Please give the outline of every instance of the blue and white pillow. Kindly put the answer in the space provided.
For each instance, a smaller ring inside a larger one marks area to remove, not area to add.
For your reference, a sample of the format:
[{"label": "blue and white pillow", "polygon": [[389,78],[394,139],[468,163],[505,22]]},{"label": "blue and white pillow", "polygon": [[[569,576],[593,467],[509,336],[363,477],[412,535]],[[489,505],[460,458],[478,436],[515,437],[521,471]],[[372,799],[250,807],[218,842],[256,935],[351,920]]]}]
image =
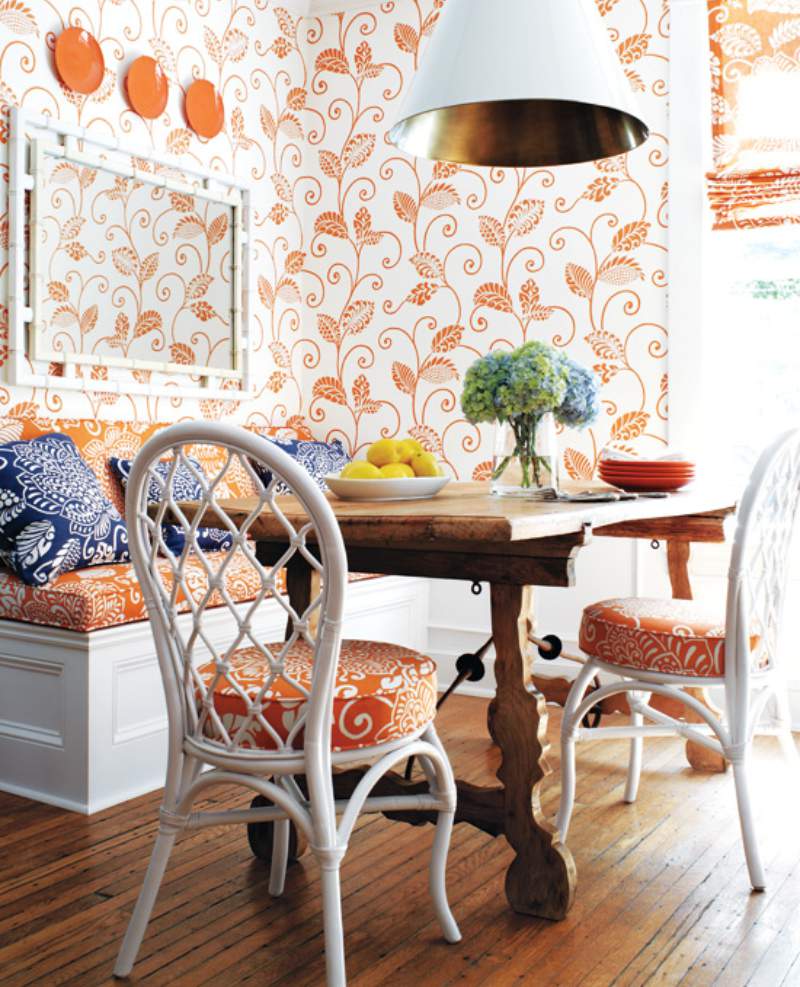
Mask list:
[{"label": "blue and white pillow", "polygon": [[[288,454],[305,469],[323,491],[328,490],[324,479],[326,475],[338,473],[352,460],[339,440],[328,443],[319,441],[295,439],[283,440],[270,438],[269,441]],[[271,479],[271,472],[262,468],[258,469],[263,483],[267,485]],[[289,489],[287,485],[281,482],[276,487],[276,494],[286,494]]]},{"label": "blue and white pillow", "polygon": [[[175,469],[171,482],[172,497],[176,501],[196,501],[201,499],[203,492],[201,483],[186,464],[179,463]],[[222,529],[202,527],[197,529],[196,537],[199,548],[204,551],[227,551],[233,547],[233,537],[231,533]],[[162,536],[166,546],[172,554],[179,555],[183,552],[186,541],[186,533],[180,525],[166,524],[162,526]],[[110,456],[109,464],[125,491],[134,461]],[[156,478],[151,478],[148,489],[148,504],[158,504],[161,500],[162,488]],[[172,460],[161,460],[155,467],[155,473],[166,482],[172,466]],[[201,464],[195,458],[187,457],[188,461],[200,474],[204,476]]]},{"label": "blue and white pillow", "polygon": [[104,495],[96,476],[80,455],[72,439],[62,434],[53,433],[26,440],[20,440],[0,445],[0,560],[30,585],[43,586],[64,573],[98,564],[129,561],[128,538],[125,523],[116,508]]}]

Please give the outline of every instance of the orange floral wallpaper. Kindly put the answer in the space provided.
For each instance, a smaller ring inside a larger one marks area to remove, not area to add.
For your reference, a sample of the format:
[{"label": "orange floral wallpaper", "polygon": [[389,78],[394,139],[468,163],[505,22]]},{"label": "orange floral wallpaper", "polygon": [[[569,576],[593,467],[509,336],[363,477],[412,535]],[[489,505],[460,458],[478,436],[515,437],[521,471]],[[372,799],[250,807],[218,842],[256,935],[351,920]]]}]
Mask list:
[{"label": "orange floral wallpaper", "polygon": [[[461,380],[472,359],[494,346],[513,346],[530,337],[548,340],[595,369],[603,382],[603,418],[591,431],[563,435],[565,466],[575,476],[589,476],[604,443],[643,449],[665,441],[667,413],[667,13],[665,0],[597,0],[630,82],[638,92],[654,131],[647,145],[627,158],[554,170],[475,169],[408,159],[388,144],[385,136],[446,0],[387,0],[357,12],[300,18],[290,7],[261,0],[90,0],[73,6],[42,0],[0,0],[0,103],[31,108],[248,177],[256,186],[257,294],[254,334],[261,393],[253,403],[171,400],[169,379],[158,398],[0,389],[0,409],[37,407],[41,413],[161,420],[188,415],[234,414],[255,422],[304,422],[320,437],[341,437],[355,452],[380,435],[410,432],[440,456],[458,477],[486,476],[492,434],[464,421],[457,404]],[[51,69],[53,37],[67,24],[84,24],[100,40],[107,64],[107,79],[93,96],[78,97],[61,89]],[[127,107],[121,83],[127,65],[142,52],[158,58],[172,82],[166,115],[144,122]],[[187,131],[182,114],[182,93],[193,77],[208,77],[224,91],[226,107],[225,131],[210,142]]]},{"label": "orange floral wallpaper", "polygon": [[655,133],[647,145],[627,158],[554,170],[479,169],[408,159],[385,139],[444,0],[395,0],[363,11],[304,20],[300,37],[308,91],[305,114],[307,137],[299,195],[308,274],[303,283],[303,310],[308,339],[301,358],[310,390],[305,408],[316,430],[360,448],[378,436],[410,431],[461,477],[486,477],[492,431],[465,422],[457,404],[463,373],[475,357],[495,346],[513,347],[530,338],[547,340],[594,368],[603,382],[603,420],[591,431],[563,435],[565,467],[573,476],[590,476],[602,446],[643,447],[664,442],[667,412],[667,342],[665,324],[667,281],[667,13],[662,0],[597,0],[629,79],[644,104]]}]

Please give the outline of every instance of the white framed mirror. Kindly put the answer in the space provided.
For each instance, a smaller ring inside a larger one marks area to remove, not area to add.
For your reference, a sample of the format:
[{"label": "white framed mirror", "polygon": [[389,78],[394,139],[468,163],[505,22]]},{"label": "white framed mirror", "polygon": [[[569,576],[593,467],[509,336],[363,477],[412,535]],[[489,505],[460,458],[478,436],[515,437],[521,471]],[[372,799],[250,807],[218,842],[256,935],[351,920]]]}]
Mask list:
[{"label": "white framed mirror", "polygon": [[249,228],[250,192],[247,185],[230,176],[186,166],[172,159],[91,135],[84,130],[17,109],[12,112],[9,183],[10,313],[10,380],[12,384],[138,393],[162,392],[168,378],[172,395],[183,397],[249,396],[253,391],[250,376],[251,241]]}]

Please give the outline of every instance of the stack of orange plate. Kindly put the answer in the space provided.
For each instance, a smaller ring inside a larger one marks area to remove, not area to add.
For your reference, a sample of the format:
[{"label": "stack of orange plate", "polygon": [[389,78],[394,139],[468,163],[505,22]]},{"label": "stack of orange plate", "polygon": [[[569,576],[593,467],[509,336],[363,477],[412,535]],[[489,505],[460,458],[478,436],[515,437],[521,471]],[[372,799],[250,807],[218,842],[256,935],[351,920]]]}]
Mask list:
[{"label": "stack of orange plate", "polygon": [[667,460],[629,460],[601,459],[598,467],[599,475],[604,482],[628,491],[649,492],[669,492],[679,490],[694,481],[696,469],[694,462]]}]

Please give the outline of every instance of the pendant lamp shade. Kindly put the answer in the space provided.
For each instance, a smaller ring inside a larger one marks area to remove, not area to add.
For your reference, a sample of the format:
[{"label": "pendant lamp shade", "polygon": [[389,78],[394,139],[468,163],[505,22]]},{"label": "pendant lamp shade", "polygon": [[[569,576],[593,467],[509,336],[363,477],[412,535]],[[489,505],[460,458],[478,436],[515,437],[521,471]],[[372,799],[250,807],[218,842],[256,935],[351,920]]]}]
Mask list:
[{"label": "pendant lamp shade", "polygon": [[640,116],[635,97],[593,0],[448,0],[390,138],[396,146],[414,156],[476,165],[518,167],[553,166],[594,160],[630,151],[645,141],[650,131]]}]

